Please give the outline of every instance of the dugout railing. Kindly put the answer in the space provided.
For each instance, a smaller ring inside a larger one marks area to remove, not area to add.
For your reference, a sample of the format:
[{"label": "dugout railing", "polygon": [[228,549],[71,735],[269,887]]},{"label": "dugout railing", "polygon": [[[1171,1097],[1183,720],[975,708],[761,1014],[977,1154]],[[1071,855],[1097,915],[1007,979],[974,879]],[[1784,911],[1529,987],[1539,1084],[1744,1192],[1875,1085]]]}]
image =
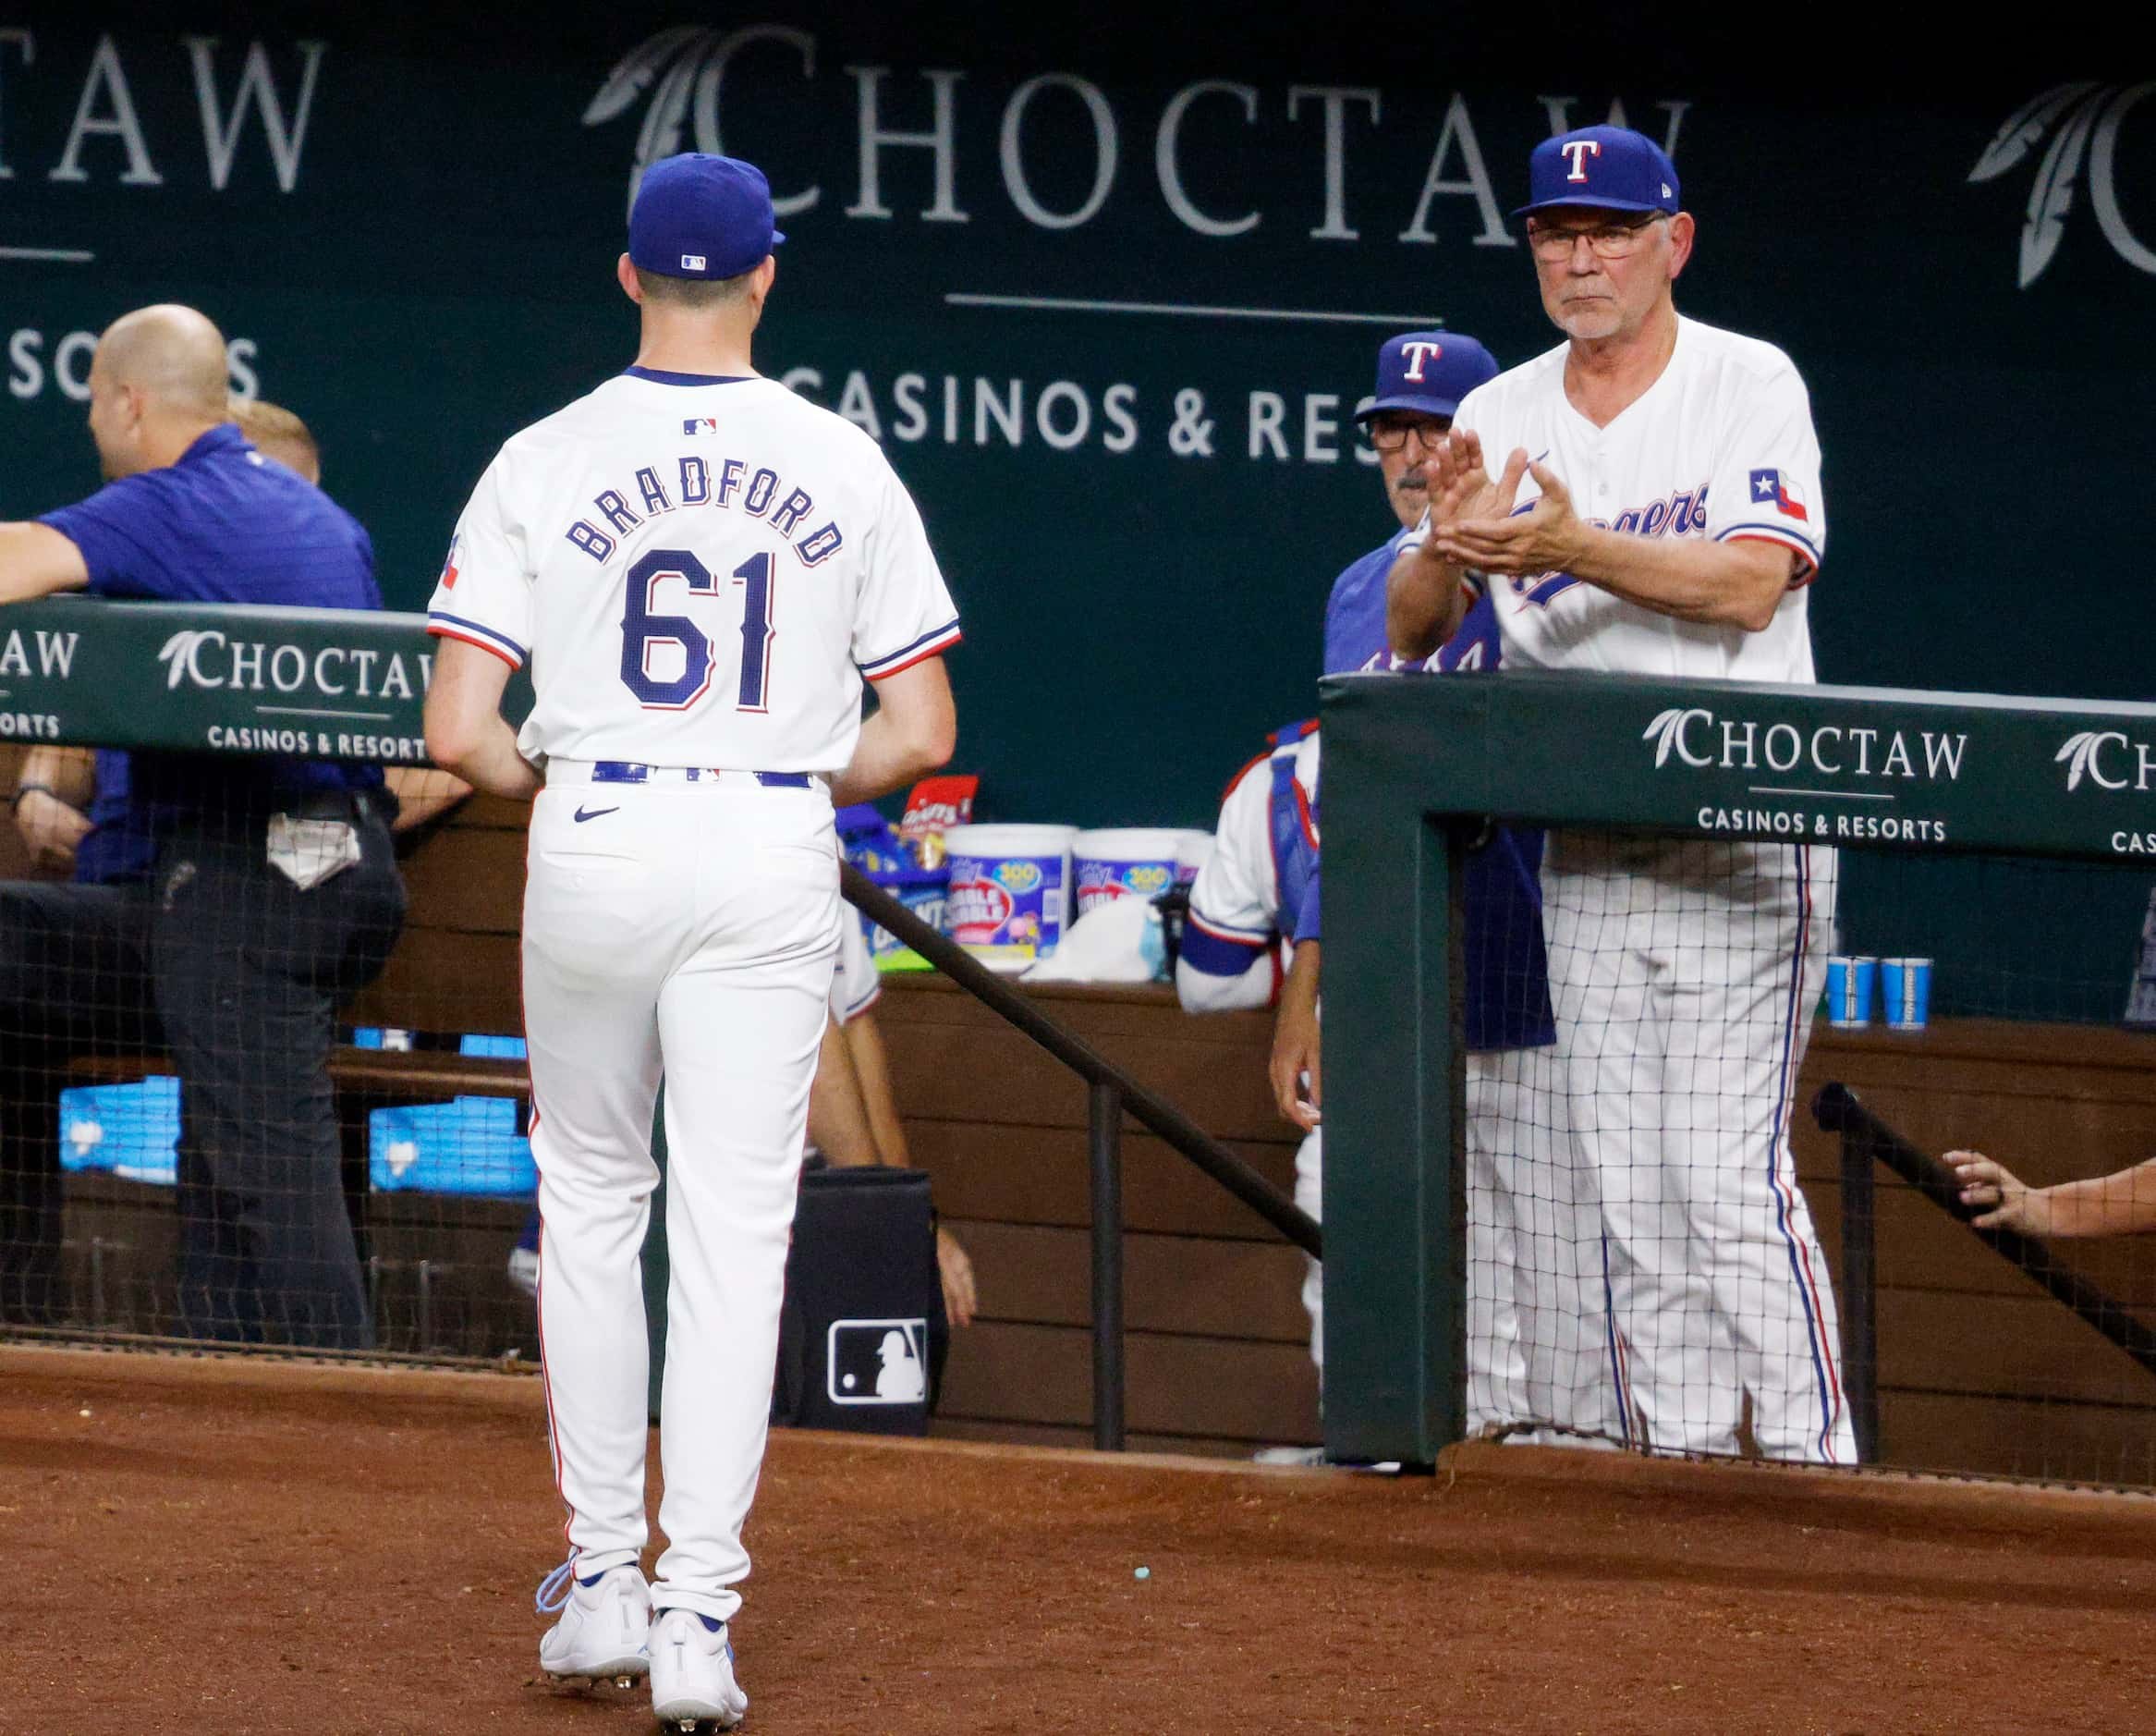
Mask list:
[{"label": "dugout railing", "polygon": [[[56,745],[332,758],[424,765],[423,703],[434,647],[419,615],[106,602],[69,597],[0,611],[0,739]],[[1122,1139],[1126,1118],[1143,1126],[1309,1255],[1322,1253],[1319,1226],[1240,1156],[1030,999],[848,867],[841,887],[847,899],[1085,1082],[1088,1090],[1093,1436],[1098,1447],[1119,1450],[1125,1442]],[[329,1068],[341,1092],[356,1088],[370,1100],[391,1088],[528,1100],[523,1064],[483,1055],[339,1050]],[[86,1056],[78,1072],[119,1078],[139,1070],[142,1056]],[[432,1305],[429,1262],[413,1262],[422,1340]],[[664,1274],[664,1216],[654,1212],[646,1272]],[[459,1008],[515,999],[513,980],[498,994],[460,992]],[[513,715],[530,703],[529,684],[518,676],[505,704]],[[102,1291],[102,1247],[91,1249],[91,1290]],[[100,1332],[98,1337],[152,1342],[140,1335]],[[376,1255],[368,1269],[377,1279],[385,1264]]]},{"label": "dugout railing", "polygon": [[1815,1094],[1810,1110],[1819,1127],[1837,1137],[1841,1162],[1841,1301],[1845,1376],[1858,1447],[1866,1463],[1877,1458],[1879,1436],[1877,1315],[1877,1170],[1883,1168],[1970,1234],[2018,1273],[2156,1377],[2156,1333],[2131,1306],[2080,1272],[2048,1243],[2008,1229],[1977,1227],[1979,1209],[1963,1202],[1955,1172],[1938,1156],[1919,1149],[1872,1111],[1844,1084],[1830,1082]]},{"label": "dugout railing", "polygon": [[[1322,684],[1327,874],[1324,1431],[1331,1457],[1428,1462],[1464,1429],[1466,1363],[1462,874],[1467,854],[1491,819],[1581,832],[1833,846],[1909,876],[1954,858],[2105,877],[2138,899],[2148,883],[2136,860],[2156,838],[2156,706],[1910,691],[1509,672],[1464,681],[1335,677]],[[1943,1168],[1838,1085],[1818,1094],[1818,1119],[1842,1138],[1843,1166],[1844,1334],[1864,1388],[1855,1394],[1867,1449],[1877,1443],[1870,1187],[1878,1163],[1964,1221]],[[2149,1372],[2152,1339],[2131,1297],[2122,1302],[2047,1250],[1978,1232]],[[2134,934],[2127,929],[2112,950],[2112,1022],[2126,1000]],[[2051,892],[2071,901],[2081,883],[2064,879]],[[2028,923],[2029,912],[2001,909],[2001,923]],[[1955,960],[1940,958],[1939,982],[1951,981]],[[1953,1320],[1953,1297],[1929,1317]],[[2121,1166],[2089,1155],[2085,1171]]]}]

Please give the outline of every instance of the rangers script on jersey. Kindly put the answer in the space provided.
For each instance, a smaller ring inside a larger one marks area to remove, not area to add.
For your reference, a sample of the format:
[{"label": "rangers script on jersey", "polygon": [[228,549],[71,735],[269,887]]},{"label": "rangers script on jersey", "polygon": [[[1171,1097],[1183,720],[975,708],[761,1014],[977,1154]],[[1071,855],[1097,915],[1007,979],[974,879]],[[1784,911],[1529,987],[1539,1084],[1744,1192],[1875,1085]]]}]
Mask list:
[{"label": "rangers script on jersey", "polygon": [[[1455,426],[1478,434],[1489,472],[1500,475],[1511,452],[1521,449],[1561,479],[1581,518],[1618,532],[1643,536],[1768,541],[1792,549],[1803,562],[1772,621],[1763,631],[1686,621],[1639,606],[1563,572],[1491,580],[1507,660],[1531,666],[1797,684],[1815,680],[1806,590],[1822,558],[1827,536],[1817,442],[1804,383],[1786,355],[1771,344],[1679,317],[1675,349],[1660,378],[1605,427],[1597,427],[1569,403],[1563,382],[1569,344],[1558,347],[1474,390],[1461,402]],[[1523,478],[1514,512],[1526,511],[1541,494],[1531,475]]]},{"label": "rangers script on jersey", "polygon": [[477,643],[520,667],[533,646],[536,703],[518,738],[524,757],[831,774],[848,764],[860,726],[861,679],[881,679],[950,648],[960,625],[915,506],[872,438],[769,379],[672,375],[634,368],[508,440],[484,474],[462,518],[429,610],[431,631]]}]

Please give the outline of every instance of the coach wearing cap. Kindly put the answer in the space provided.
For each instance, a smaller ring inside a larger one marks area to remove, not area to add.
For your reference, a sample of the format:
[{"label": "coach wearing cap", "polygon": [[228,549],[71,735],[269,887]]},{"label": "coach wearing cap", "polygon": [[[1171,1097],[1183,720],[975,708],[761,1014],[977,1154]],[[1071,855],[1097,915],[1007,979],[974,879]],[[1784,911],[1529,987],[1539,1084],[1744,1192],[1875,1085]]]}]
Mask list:
[{"label": "coach wearing cap", "polygon": [[[1539,915],[1540,832],[1493,825],[1467,860],[1464,898],[1468,1131],[1468,1426],[1472,1430],[1529,1416],[1590,1433],[1608,1427],[1597,1387],[1577,1392],[1578,1341],[1600,1332],[1600,1296],[1579,1287],[1569,1250],[1547,1244],[1545,1202],[1565,1191],[1569,1176],[1557,1172],[1565,1123],[1549,1046],[1554,1042]],[[1358,414],[1368,424],[1388,495],[1404,529],[1346,569],[1334,583],[1325,617],[1325,673],[1395,671],[1470,672],[1496,667],[1501,648],[1488,600],[1479,601],[1427,664],[1392,656],[1385,641],[1386,575],[1426,509],[1428,458],[1442,449],[1460,402],[1499,372],[1487,348],[1465,335],[1415,331],[1387,340],[1379,350],[1375,393]],[[1320,1167],[1321,1035],[1317,1002],[1322,966],[1322,876],[1314,872],[1293,928],[1297,950],[1282,993],[1271,1072],[1281,1111],[1310,1133],[1297,1155],[1298,1200],[1308,1197]],[[1539,1237],[1540,1254],[1523,1259],[1519,1238]]]},{"label": "coach wearing cap", "polygon": [[[14,979],[32,962],[67,967],[104,995],[147,970],[156,1022],[181,1077],[184,1119],[178,1162],[181,1314],[194,1335],[354,1349],[372,1344],[372,1319],[341,1186],[339,1141],[325,1064],[337,1001],[378,972],[400,930],[405,900],[388,835],[393,805],[379,767],[311,760],[140,752],[131,757],[134,810],[156,833],[155,866],[142,886],[69,890],[108,894],[92,921],[32,931],[30,905],[12,904],[0,969],[0,1002],[20,996]],[[201,312],[166,304],[128,313],[104,333],[91,361],[90,426],[109,483],[92,496],[28,523],[0,524],[0,604],[79,588],[105,597],[378,610],[370,539],[357,521],[294,471],[264,458],[228,418],[225,339]]]},{"label": "coach wearing cap", "polygon": [[1393,667],[1385,636],[1385,581],[1407,532],[1419,524],[1428,507],[1428,460],[1443,445],[1461,398],[1499,373],[1490,350],[1470,336],[1442,332],[1409,332],[1386,340],[1379,348],[1374,396],[1356,413],[1376,452],[1383,487],[1402,530],[1350,565],[1334,580],[1325,611],[1323,670],[1329,674]]},{"label": "coach wearing cap", "polygon": [[[1520,212],[1544,310],[1567,341],[1468,394],[1431,469],[1429,535],[1392,568],[1387,631],[1395,654],[1425,655],[1464,612],[1463,579],[1484,574],[1511,664],[1687,680],[1813,681],[1808,591],[1826,547],[1818,445],[1802,379],[1774,346],[1679,316],[1672,293],[1697,239],[1670,157],[1639,133],[1601,125],[1544,141],[1529,160],[1531,200]],[[1787,1143],[1792,1094],[1832,941],[1833,853],[1802,846],[1635,840],[1553,832],[1542,878],[1551,984],[1584,1180],[1575,1245],[1607,1250],[1614,1325],[1609,1363],[1622,1414],[1653,1449],[1734,1452],[1747,1401],[1758,1447],[1771,1457],[1846,1462],[1854,1448],[1840,1386],[1834,1302]]]}]

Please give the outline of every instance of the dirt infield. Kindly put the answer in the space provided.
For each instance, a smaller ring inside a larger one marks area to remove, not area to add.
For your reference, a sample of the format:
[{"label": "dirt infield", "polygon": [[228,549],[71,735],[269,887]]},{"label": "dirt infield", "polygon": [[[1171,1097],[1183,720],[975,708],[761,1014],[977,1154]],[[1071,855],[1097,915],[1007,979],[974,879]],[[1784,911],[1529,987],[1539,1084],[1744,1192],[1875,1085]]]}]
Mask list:
[{"label": "dirt infield", "polygon": [[[1009,1449],[789,1435],[775,1439],[750,1537],[759,1563],[737,1633],[754,1732],[1623,1730],[1926,1731],[2156,1730],[2156,1500],[1832,1477],[1739,1467],[1666,1466],[1522,1449],[1473,1449],[1434,1479],[1398,1480]],[[558,1691],[536,1679],[531,1588],[556,1558],[559,1513],[550,1489],[535,1380],[0,1347],[0,1536],[6,1539],[12,1664],[0,1686],[0,1731],[408,1732],[649,1732],[649,1700]]]}]

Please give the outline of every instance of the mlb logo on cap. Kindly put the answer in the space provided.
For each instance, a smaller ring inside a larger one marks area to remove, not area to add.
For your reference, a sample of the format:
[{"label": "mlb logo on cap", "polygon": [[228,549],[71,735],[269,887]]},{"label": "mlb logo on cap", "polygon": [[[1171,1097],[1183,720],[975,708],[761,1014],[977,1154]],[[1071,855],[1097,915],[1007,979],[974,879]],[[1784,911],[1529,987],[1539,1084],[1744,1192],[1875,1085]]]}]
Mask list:
[{"label": "mlb logo on cap", "polygon": [[1494,377],[1499,371],[1495,359],[1473,337],[1439,331],[1404,333],[1384,342],[1379,352],[1374,397],[1358,412],[1358,420],[1364,422],[1385,410],[1403,410],[1447,418],[1456,415],[1459,401],[1471,390]]},{"label": "mlb logo on cap", "polygon": [[1553,206],[1578,206],[1638,212],[1657,211],[1674,214],[1679,209],[1679,181],[1672,161],[1662,149],[1641,134],[1624,128],[1603,125],[1577,129],[1541,142],[1530,156],[1530,202],[1514,212],[1514,216],[1525,216]]}]

